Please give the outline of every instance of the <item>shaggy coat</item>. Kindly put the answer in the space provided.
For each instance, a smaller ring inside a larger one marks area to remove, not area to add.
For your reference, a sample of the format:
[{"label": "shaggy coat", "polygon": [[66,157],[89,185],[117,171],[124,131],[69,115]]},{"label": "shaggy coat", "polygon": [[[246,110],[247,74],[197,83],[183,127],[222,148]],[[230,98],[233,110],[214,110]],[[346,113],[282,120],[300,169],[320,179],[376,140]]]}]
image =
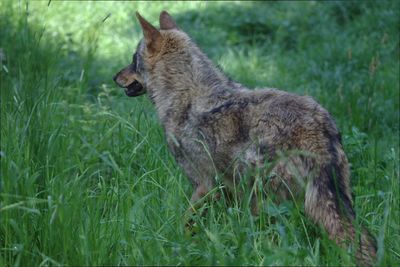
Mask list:
[{"label": "shaggy coat", "polygon": [[[144,37],[140,42],[131,64],[119,72],[113,79],[121,86],[125,88],[127,96],[135,96],[147,93],[156,108],[159,119],[164,129],[170,150],[188,177],[195,190],[191,198],[192,203],[198,202],[216,186],[216,177],[220,177],[222,182],[231,193],[241,195],[238,185],[244,182],[252,189],[251,209],[254,214],[258,214],[257,186],[253,186],[256,180],[262,180],[262,190],[267,197],[272,196],[277,201],[303,198],[306,215],[325,229],[331,239],[342,245],[350,243],[357,247],[356,256],[360,265],[372,265],[376,254],[375,241],[364,228],[357,232],[354,222],[355,218],[349,182],[350,176],[348,162],[342,147],[340,134],[330,114],[320,105],[310,97],[297,95],[274,89],[267,89],[250,90],[242,85],[233,81],[223,74],[184,32],[178,28],[167,12],[163,11],[160,15],[160,31],[136,13],[143,30]],[[257,175],[250,171],[257,169]]]}]

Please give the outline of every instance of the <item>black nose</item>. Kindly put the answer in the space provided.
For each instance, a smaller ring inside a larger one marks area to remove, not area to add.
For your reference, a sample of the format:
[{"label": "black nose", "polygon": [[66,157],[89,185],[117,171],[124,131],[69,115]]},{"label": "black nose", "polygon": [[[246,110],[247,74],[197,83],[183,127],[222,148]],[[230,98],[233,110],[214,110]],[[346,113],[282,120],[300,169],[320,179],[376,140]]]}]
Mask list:
[{"label": "black nose", "polygon": [[115,83],[118,75],[115,75],[113,78],[113,79]]}]

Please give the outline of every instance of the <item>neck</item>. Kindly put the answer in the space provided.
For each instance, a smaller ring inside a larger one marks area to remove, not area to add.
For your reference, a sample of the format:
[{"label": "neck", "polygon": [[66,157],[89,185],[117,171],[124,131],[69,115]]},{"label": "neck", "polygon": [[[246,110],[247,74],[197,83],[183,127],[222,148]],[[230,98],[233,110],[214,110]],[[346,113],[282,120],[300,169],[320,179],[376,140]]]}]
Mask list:
[{"label": "neck", "polygon": [[161,64],[154,69],[149,86],[149,94],[156,107],[158,115],[163,125],[169,121],[177,122],[183,118],[195,102],[213,94],[228,94],[239,87],[239,84],[232,81],[216,67],[213,64],[200,50],[192,52],[189,56],[182,56],[178,59],[171,60],[169,64]]}]

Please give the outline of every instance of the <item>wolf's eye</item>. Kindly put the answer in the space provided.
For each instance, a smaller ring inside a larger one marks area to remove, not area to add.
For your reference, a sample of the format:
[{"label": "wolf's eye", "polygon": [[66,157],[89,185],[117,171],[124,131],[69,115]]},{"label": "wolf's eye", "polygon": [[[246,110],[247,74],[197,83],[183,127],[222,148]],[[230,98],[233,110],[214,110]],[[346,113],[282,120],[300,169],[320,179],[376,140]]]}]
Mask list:
[{"label": "wolf's eye", "polygon": [[133,62],[132,64],[134,65],[137,72],[139,72],[140,68],[139,67],[139,63],[140,65],[139,61],[141,61],[141,58],[139,54],[137,53],[134,54]]},{"label": "wolf's eye", "polygon": [[136,65],[137,57],[137,53],[135,52],[132,59],[132,64]]},{"label": "wolf's eye", "polygon": [[137,53],[134,53],[132,60],[132,63],[130,65],[130,69],[135,72],[137,72],[137,65],[138,67],[137,60]]}]

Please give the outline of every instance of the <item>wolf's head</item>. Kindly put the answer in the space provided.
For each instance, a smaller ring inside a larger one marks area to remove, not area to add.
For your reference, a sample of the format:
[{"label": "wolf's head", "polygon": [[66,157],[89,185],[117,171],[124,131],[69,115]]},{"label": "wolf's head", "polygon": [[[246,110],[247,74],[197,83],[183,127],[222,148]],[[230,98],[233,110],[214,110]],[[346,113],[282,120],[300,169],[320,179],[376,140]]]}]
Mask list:
[{"label": "wolf's head", "polygon": [[172,81],[168,77],[179,75],[182,73],[182,68],[189,66],[191,61],[189,48],[192,43],[187,35],[183,31],[179,30],[172,18],[165,10],[160,13],[160,30],[157,29],[147,21],[137,12],[136,15],[143,31],[143,37],[139,43],[133,57],[131,64],[124,68],[115,75],[114,80],[119,86],[125,88],[125,93],[129,96],[138,96],[150,91],[154,88],[162,87],[162,85],[156,84],[152,78],[155,74],[158,78],[158,84],[161,79],[164,84]]}]

